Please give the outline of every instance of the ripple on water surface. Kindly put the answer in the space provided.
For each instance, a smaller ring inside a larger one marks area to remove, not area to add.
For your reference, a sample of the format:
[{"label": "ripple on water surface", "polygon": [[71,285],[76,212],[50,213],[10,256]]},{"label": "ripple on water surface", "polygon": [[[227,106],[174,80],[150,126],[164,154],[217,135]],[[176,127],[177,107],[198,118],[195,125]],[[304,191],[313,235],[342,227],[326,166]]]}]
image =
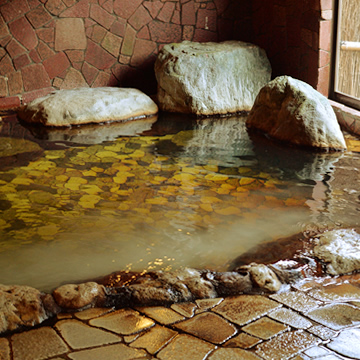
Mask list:
[{"label": "ripple on water surface", "polygon": [[106,274],[116,270],[134,270],[169,269],[180,266],[206,267],[224,271],[234,258],[261,242],[301,231],[303,225],[313,221],[333,221],[328,203],[332,189],[329,180],[343,154],[322,154],[280,147],[263,138],[250,137],[246,130],[243,116],[223,119],[188,120],[181,123],[161,120],[154,124],[146,122],[142,136],[121,136],[102,143],[98,138],[86,142],[86,137],[66,136],[79,143],[68,143],[57,135],[53,141],[39,139],[36,131],[23,128],[13,120],[5,121],[0,135],[7,138],[21,136],[41,150],[30,154],[23,152],[10,161],[8,149],[2,155],[0,162],[0,265],[2,269],[0,283],[30,285],[47,290],[63,282],[76,281]]}]

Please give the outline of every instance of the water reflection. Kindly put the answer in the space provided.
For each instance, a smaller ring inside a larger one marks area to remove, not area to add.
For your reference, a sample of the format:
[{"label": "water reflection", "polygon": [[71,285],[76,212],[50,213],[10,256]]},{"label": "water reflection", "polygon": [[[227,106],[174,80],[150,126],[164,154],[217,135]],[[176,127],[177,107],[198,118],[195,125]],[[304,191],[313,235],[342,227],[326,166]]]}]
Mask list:
[{"label": "water reflection", "polygon": [[[21,165],[0,170],[0,261],[0,283],[17,283],[33,285],[41,289],[48,289],[62,282],[75,281],[99,276],[117,270],[150,270],[156,268],[168,269],[183,265],[224,270],[237,255],[264,241],[298,232],[311,220],[314,213],[323,214],[330,211],[326,204],[331,196],[328,184],[342,154],[321,154],[308,151],[286,148],[267,140],[247,135],[244,117],[212,119],[175,118],[174,122],[165,117],[154,123],[149,119],[126,131],[118,124],[119,132],[107,131],[113,127],[101,126],[96,134],[88,133],[85,128],[76,128],[66,136],[58,131],[42,134],[22,128],[16,123],[4,123],[2,135],[23,138],[38,144],[42,149],[36,158],[29,158]],[[325,187],[321,191],[315,190],[320,183]],[[311,201],[318,201],[317,211]],[[128,136],[136,132],[142,136]],[[66,140],[66,146],[58,145]]]}]

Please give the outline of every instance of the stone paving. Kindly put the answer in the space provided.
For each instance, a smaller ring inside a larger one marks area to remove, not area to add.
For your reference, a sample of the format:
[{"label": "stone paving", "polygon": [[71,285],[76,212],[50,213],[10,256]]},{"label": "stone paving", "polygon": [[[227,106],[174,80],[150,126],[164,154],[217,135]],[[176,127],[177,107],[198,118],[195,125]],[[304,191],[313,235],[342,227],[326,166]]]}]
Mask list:
[{"label": "stone paving", "polygon": [[270,295],[243,295],[175,304],[170,307],[138,307],[122,309],[114,309],[94,308],[71,314],[59,314],[53,324],[0,338],[0,360],[33,360],[48,359],[95,360],[110,359],[114,360],[147,359],[174,360],[186,359],[197,360],[233,360],[278,360],[282,359],[305,360],[315,359],[319,360],[360,359],[360,274],[335,278],[316,279],[297,284],[283,292]]}]

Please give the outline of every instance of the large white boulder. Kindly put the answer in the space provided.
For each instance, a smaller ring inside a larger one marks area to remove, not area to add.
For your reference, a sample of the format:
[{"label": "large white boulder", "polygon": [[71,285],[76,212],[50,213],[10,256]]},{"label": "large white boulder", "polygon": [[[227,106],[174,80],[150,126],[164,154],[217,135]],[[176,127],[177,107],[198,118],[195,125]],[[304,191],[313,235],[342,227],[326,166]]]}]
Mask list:
[{"label": "large white boulder", "polygon": [[101,123],[113,121],[122,121],[144,117],[156,114],[158,112],[158,108],[154,101],[140,90],[129,88],[101,87],[103,88],[81,88],[66,90],[59,90],[40,98],[34,100],[20,109],[18,114],[21,119],[29,123],[39,123],[48,126],[64,126],[79,125],[93,123]]},{"label": "large white boulder", "polygon": [[256,98],[254,105],[250,112],[246,123],[249,128],[254,128],[263,132],[275,139],[296,145],[307,147],[312,147],[327,150],[342,150],[346,149],[346,144],[335,114],[327,98],[304,82],[292,78],[288,76],[280,76],[273,80],[263,87]]},{"label": "large white boulder", "polygon": [[349,273],[360,270],[360,236],[354,229],[342,229],[338,230],[334,230],[326,232],[318,237],[317,243],[313,250],[314,255],[321,260],[326,263],[326,273],[333,275],[339,275]]},{"label": "large white boulder", "polygon": [[208,116],[218,114],[225,114],[250,110],[259,91],[271,78],[271,66],[264,50],[252,44],[238,41],[228,41],[220,43],[207,42],[203,43],[184,41],[184,42],[165,45],[159,54],[155,63],[155,73],[158,84],[158,91],[157,95],[160,108],[165,111],[195,114],[199,116]]}]

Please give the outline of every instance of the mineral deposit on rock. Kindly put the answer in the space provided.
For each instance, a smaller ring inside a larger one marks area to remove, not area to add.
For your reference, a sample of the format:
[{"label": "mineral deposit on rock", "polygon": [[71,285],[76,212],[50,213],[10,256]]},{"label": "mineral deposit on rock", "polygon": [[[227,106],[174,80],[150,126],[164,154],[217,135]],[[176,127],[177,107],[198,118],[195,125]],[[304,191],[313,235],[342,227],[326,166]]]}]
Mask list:
[{"label": "mineral deposit on rock", "polygon": [[50,298],[36,289],[28,286],[6,285],[0,285],[0,334],[7,331],[12,331],[22,327],[28,327],[37,325],[51,316],[56,312],[56,306]]},{"label": "mineral deposit on rock", "polygon": [[326,272],[332,275],[337,275],[349,273],[355,271],[360,270],[360,235],[355,230],[349,229],[342,229],[338,230],[334,230],[326,232],[319,236],[318,244],[315,246],[313,251],[315,256],[326,263]]},{"label": "mineral deposit on rock", "polygon": [[61,307],[65,309],[80,309],[89,307],[100,306],[105,298],[105,292],[104,287],[94,282],[86,282],[88,283],[77,284],[70,284],[64,285],[59,287],[53,291],[53,296],[57,304]]},{"label": "mineral deposit on rock", "polygon": [[81,88],[66,90],[59,90],[40,98],[34,100],[20,109],[18,113],[19,117],[23,120],[30,123],[39,123],[48,126],[64,126],[79,125],[93,123],[100,123],[112,121],[122,121],[154,115],[158,112],[158,107],[151,98],[137,89],[127,88],[104,87],[102,88]]},{"label": "mineral deposit on rock", "polygon": [[252,44],[238,41],[228,41],[220,43],[201,43],[185,41],[181,43],[165,45],[159,54],[155,64],[155,71],[158,84],[158,100],[160,108],[165,111],[195,114],[201,116],[207,116],[217,114],[224,114],[250,110],[259,91],[270,80],[271,72],[271,67],[264,50]]},{"label": "mineral deposit on rock", "polygon": [[267,134],[272,138],[299,146],[312,147],[326,150],[330,149],[337,150],[342,150],[346,149],[346,144],[335,114],[327,98],[318,92],[309,85],[299,80],[294,79],[288,76],[280,76],[270,82],[262,88],[258,95],[247,119],[247,126],[261,131]]}]

